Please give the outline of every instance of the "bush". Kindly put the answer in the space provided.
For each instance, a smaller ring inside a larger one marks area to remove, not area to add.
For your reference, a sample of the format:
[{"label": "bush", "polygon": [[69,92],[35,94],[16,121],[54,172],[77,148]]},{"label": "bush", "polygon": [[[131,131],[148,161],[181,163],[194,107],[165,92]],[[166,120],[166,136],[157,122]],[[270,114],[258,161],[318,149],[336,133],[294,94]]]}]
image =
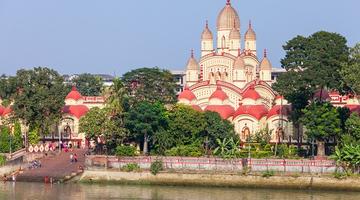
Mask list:
[{"label": "bush", "polygon": [[163,162],[161,160],[157,160],[153,162],[152,161],[150,168],[151,173],[154,175],[158,174],[159,172],[163,170]]},{"label": "bush", "polygon": [[181,145],[183,146],[174,147],[170,149],[165,151],[165,155],[168,156],[177,156],[194,157],[199,157],[203,155],[204,153],[202,149],[200,147],[188,145]]},{"label": "bush", "polygon": [[31,145],[35,145],[39,143],[40,139],[38,133],[38,128],[37,128],[33,129],[33,130],[29,132],[28,136],[28,140]]},{"label": "bush", "polygon": [[294,146],[290,146],[289,148],[286,144],[282,144],[277,147],[277,156],[281,158],[295,158],[297,155],[298,151],[296,147]]},{"label": "bush", "polygon": [[0,155],[0,166],[1,166],[5,165],[6,161],[6,157],[2,155]]},{"label": "bush", "polygon": [[116,155],[119,156],[135,156],[136,154],[136,148],[132,146],[130,146],[120,145],[116,147]]},{"label": "bush", "polygon": [[9,153],[10,151],[10,131],[8,127],[4,126],[1,127],[0,138],[0,152],[3,153]]},{"label": "bush", "polygon": [[124,166],[120,168],[122,169],[120,170],[128,172],[134,171],[138,171],[140,170],[140,166],[136,163],[129,163]]},{"label": "bush", "polygon": [[263,158],[268,158],[272,156],[274,154],[270,151],[254,151],[256,152],[251,152],[251,157],[254,158],[260,158],[258,159]]},{"label": "bush", "polygon": [[275,172],[271,170],[268,170],[262,173],[262,177],[268,178],[275,175]]}]

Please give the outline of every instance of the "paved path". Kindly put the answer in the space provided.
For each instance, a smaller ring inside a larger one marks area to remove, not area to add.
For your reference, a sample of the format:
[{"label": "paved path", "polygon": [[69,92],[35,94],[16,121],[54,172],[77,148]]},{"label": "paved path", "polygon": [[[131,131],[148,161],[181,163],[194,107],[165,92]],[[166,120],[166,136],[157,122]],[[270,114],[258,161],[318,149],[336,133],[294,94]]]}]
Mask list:
[{"label": "paved path", "polygon": [[[69,176],[73,173],[77,173],[79,171],[79,167],[84,167],[85,158],[84,153],[87,151],[83,149],[75,149],[71,152],[61,152],[60,154],[53,156],[49,156],[45,157],[40,160],[42,167],[33,169],[24,169],[23,173],[22,173],[17,176],[17,181],[25,181],[40,182],[44,182],[44,179],[46,176],[51,177],[55,180],[54,181],[62,179],[66,176]],[[72,153],[77,154],[78,158],[78,162],[70,163],[70,154]]]}]

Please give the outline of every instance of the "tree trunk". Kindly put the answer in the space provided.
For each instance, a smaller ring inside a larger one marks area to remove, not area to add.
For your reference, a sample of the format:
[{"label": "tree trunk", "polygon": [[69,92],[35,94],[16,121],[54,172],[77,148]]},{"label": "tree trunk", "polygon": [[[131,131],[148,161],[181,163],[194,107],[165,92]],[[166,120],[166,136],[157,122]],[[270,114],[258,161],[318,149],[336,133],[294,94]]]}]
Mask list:
[{"label": "tree trunk", "polygon": [[143,155],[147,155],[148,153],[148,135],[146,132],[144,135],[143,151]]},{"label": "tree trunk", "polygon": [[321,158],[324,157],[325,157],[325,143],[326,142],[317,140],[316,143],[317,141],[317,157]]}]

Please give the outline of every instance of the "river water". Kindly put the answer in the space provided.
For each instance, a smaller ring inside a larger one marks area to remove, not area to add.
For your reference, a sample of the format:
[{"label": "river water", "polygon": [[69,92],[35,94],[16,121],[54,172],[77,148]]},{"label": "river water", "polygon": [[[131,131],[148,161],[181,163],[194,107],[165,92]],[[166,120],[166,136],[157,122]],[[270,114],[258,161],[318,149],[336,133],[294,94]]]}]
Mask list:
[{"label": "river water", "polygon": [[98,200],[107,199],[147,199],[170,200],[181,200],[185,199],[194,200],[234,200],[238,199],[243,200],[327,200],[360,200],[360,193],[352,192],[313,191],[306,190],[302,191],[296,190],[278,190],[258,189],[226,188],[187,187],[171,186],[150,186],[116,185],[76,184],[61,184],[47,185],[40,183],[15,183],[10,182],[6,183],[0,183],[0,200],[57,200],[83,200],[94,199]]}]

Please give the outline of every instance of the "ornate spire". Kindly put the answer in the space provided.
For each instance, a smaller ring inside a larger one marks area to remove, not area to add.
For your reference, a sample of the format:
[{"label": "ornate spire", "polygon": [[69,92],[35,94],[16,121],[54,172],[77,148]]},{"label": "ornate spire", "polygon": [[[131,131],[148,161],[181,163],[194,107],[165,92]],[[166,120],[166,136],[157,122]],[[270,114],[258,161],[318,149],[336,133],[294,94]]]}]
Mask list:
[{"label": "ornate spire", "polygon": [[227,0],[226,6],[227,5],[231,5],[230,0]]},{"label": "ornate spire", "polygon": [[267,49],[264,49],[264,58],[268,57],[267,56]]},{"label": "ornate spire", "polygon": [[194,58],[194,49],[191,49],[191,58]]},{"label": "ornate spire", "polygon": [[206,20],[206,27],[208,30],[208,20]]}]

